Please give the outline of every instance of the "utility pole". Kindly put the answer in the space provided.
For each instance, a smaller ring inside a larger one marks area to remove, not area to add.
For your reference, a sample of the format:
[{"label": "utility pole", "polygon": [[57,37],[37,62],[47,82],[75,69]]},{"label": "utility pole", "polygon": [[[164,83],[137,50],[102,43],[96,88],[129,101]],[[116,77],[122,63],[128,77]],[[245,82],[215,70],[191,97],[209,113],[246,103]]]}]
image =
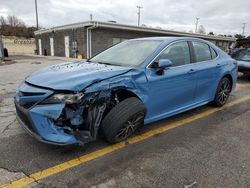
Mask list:
[{"label": "utility pole", "polygon": [[246,23],[241,23],[243,24],[242,31],[242,35],[243,37],[245,33],[245,29]]},{"label": "utility pole", "polygon": [[90,15],[90,19],[92,22],[93,18],[93,15],[91,13]]},{"label": "utility pole", "polygon": [[36,17],[36,21],[37,31],[39,29],[38,20],[38,15],[37,4],[37,0],[35,0],[35,5]]},{"label": "utility pole", "polygon": [[140,6],[137,6],[138,10],[138,14],[137,12],[138,16],[138,26],[140,26],[140,16],[141,12],[139,11],[144,7]]},{"label": "utility pole", "polygon": [[197,33],[198,25],[199,19],[201,18],[196,17],[195,29],[195,33]]}]

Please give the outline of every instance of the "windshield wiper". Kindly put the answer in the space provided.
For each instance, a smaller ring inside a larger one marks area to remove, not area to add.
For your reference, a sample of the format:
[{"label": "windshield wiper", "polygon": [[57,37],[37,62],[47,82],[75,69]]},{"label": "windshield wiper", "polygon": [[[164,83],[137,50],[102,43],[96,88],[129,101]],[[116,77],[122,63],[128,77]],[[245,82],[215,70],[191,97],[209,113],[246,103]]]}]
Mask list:
[{"label": "windshield wiper", "polygon": [[96,63],[108,65],[114,65],[109,63],[104,62],[98,62]]},{"label": "windshield wiper", "polygon": [[105,62],[98,62],[96,63],[102,64],[114,66],[121,66],[117,64],[113,64]]},{"label": "windshield wiper", "polygon": [[115,66],[120,66],[122,65],[114,64],[105,62],[97,61],[93,61],[89,60],[85,62],[95,63],[108,65]]}]

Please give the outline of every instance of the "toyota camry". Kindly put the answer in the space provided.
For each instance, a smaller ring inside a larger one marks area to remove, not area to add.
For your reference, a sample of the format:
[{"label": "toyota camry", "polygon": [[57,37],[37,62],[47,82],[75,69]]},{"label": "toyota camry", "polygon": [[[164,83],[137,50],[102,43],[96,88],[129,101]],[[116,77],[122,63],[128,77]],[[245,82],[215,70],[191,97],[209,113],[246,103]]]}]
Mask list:
[{"label": "toyota camry", "polygon": [[79,61],[54,65],[39,70],[29,75],[18,88],[14,99],[16,108],[17,119],[22,127],[31,135],[42,142],[59,145],[82,144],[95,140],[100,132],[108,142],[113,143],[123,141],[132,135],[139,126],[151,123],[212,102],[217,106],[223,106],[227,101],[231,91],[235,88],[237,77],[237,62],[213,44],[207,41],[195,38],[183,37],[153,37],[128,40],[113,46],[89,59],[85,62]]}]

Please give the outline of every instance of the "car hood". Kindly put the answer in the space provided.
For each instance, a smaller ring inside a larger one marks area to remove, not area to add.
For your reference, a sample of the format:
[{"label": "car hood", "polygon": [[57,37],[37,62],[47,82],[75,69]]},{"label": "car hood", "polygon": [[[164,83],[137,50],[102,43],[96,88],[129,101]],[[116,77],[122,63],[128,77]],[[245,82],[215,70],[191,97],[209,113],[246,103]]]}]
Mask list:
[{"label": "car hood", "polygon": [[35,72],[31,74],[27,77],[25,81],[31,84],[38,86],[49,88],[56,90],[63,90],[80,91],[93,83],[97,82],[119,75],[123,74],[131,70],[131,67],[114,66],[102,64],[85,62],[73,62],[69,63],[64,63],[46,67]]}]

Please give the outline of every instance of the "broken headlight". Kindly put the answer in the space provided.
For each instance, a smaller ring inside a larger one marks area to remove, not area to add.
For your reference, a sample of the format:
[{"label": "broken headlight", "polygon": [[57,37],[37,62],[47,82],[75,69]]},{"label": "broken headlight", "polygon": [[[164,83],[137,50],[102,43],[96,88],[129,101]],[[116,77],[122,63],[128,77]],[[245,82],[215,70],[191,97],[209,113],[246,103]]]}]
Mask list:
[{"label": "broken headlight", "polygon": [[41,103],[46,104],[63,103],[68,104],[76,104],[81,102],[84,95],[83,93],[78,93],[74,94],[55,94],[50,97]]}]

